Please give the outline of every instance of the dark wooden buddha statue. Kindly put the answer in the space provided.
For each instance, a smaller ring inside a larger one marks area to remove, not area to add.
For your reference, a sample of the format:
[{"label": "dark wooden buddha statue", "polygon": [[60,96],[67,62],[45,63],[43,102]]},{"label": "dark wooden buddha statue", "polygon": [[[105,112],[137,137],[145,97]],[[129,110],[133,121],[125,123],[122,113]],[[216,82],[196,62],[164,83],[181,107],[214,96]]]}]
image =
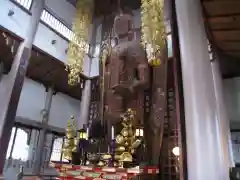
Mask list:
[{"label": "dark wooden buddha statue", "polygon": [[131,13],[120,13],[115,17],[114,24],[114,28],[116,36],[117,41],[117,45],[113,47],[111,52],[106,61],[105,67],[104,78],[104,91],[105,89],[104,98],[104,118],[107,122],[108,126],[108,132],[111,132],[111,126],[119,122],[121,113],[125,112],[126,110],[130,108],[136,112],[136,121],[132,124],[139,124],[139,122],[143,122],[143,113],[144,111],[143,106],[144,94],[144,90],[149,87],[149,70],[148,61],[146,57],[146,53],[144,49],[139,42],[135,38],[134,28],[133,17]]}]

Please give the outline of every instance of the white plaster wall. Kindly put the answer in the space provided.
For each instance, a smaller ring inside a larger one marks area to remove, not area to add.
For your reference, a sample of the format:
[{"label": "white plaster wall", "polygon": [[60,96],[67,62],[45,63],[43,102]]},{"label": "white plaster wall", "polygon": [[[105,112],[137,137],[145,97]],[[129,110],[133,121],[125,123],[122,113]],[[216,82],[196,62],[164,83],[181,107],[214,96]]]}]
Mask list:
[{"label": "white plaster wall", "polygon": [[[29,119],[27,120],[41,121],[41,110],[44,108],[46,96],[47,94],[46,90],[44,86],[30,79],[26,78],[25,79],[17,111],[17,116],[19,117]],[[77,118],[79,117],[80,103],[80,101],[70,97],[67,95],[60,93],[55,94],[57,95],[53,95],[52,103],[49,120],[49,124],[55,127],[62,128],[66,128],[67,122],[71,115],[73,115]],[[2,87],[1,85],[0,88]]]},{"label": "white plaster wall", "polygon": [[240,77],[236,78],[226,79],[223,81],[225,97],[226,105],[228,111],[228,115],[230,119],[231,122],[240,122]]},{"label": "white plaster wall", "polygon": [[101,58],[97,57],[92,59],[92,63],[91,68],[90,77],[94,77],[99,75],[99,68],[100,62],[99,64],[100,59]]},{"label": "white plaster wall", "polygon": [[[26,77],[24,83],[20,98],[16,116],[20,117],[24,119],[36,121],[41,122],[41,111],[44,107],[47,93],[45,87],[39,83],[27,78]],[[61,93],[57,93],[56,95],[53,95],[52,103],[49,120],[49,124],[55,127],[62,128],[66,128],[67,124],[67,120],[69,119],[71,115],[76,116],[74,117],[79,118],[80,106],[80,101]],[[7,76],[3,76],[3,78],[0,82],[0,91],[4,90],[4,86],[6,82],[5,80],[7,80]],[[0,106],[1,104],[2,100],[1,102],[0,100]],[[0,124],[1,126],[1,121]]]},{"label": "white plaster wall", "polygon": [[[53,31],[48,28],[44,25],[40,23],[40,24],[38,27],[37,33],[35,38],[34,45],[38,47],[45,52],[46,52],[62,62],[67,63],[67,57],[66,50],[68,47],[69,42],[62,38],[57,34]],[[56,44],[52,45],[51,42],[52,40],[56,40]]]},{"label": "white plaster wall", "polygon": [[141,26],[141,13],[140,9],[135,10],[133,11],[134,17],[134,24],[135,28],[140,28]]},{"label": "white plaster wall", "polygon": [[44,108],[46,92],[44,86],[30,79],[26,78],[25,79],[19,102],[19,104],[17,110],[17,116],[32,120],[41,121],[41,115],[40,113],[43,108]]},{"label": "white plaster wall", "polygon": [[56,127],[62,128],[66,128],[67,126],[67,122],[70,118],[73,115],[76,119],[79,118],[80,105],[80,101],[60,93],[57,93],[54,97],[53,95],[52,105],[50,115],[49,124]]},{"label": "white plaster wall", "polygon": [[[23,39],[27,36],[26,32],[30,19],[30,15],[17,6],[9,0],[0,0],[0,26],[1,26],[11,31]],[[34,45],[61,61],[66,62],[67,57],[65,51],[68,46],[68,41],[62,38],[43,24],[39,25],[36,36],[34,41]],[[72,19],[75,12],[73,6],[68,3],[64,0],[58,0],[56,1],[52,0],[47,0],[46,5],[60,17],[66,21],[70,24],[72,23],[71,19]],[[11,17],[8,16],[9,9],[14,11],[14,15]],[[52,39],[57,41],[56,45],[51,45]]]}]

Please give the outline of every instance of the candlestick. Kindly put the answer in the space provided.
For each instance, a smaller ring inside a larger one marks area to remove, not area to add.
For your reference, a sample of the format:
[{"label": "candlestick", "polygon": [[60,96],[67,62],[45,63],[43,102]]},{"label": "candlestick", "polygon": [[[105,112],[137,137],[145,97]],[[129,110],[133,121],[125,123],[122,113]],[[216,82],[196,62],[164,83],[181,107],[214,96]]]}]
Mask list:
[{"label": "candlestick", "polygon": [[86,134],[87,138],[86,136],[87,141],[89,137],[89,127],[87,127],[87,128],[86,132],[87,130]]},{"label": "candlestick", "polygon": [[114,126],[112,126],[111,131],[111,138],[112,140],[115,139]]}]

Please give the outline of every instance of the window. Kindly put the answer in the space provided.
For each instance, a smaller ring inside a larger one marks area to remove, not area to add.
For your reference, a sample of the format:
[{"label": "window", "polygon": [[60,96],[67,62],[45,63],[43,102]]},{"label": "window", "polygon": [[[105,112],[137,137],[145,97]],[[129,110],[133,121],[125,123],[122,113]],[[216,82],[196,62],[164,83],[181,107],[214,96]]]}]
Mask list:
[{"label": "window", "polygon": [[65,25],[51,14],[46,10],[43,10],[41,17],[41,20],[56,31],[69,40],[72,40],[73,36],[73,34],[72,30],[71,30]]},{"label": "window", "polygon": [[63,149],[64,138],[62,137],[58,137],[60,138],[55,138],[53,144],[51,156],[50,161],[59,161],[68,162],[68,160],[64,159],[63,160],[63,156],[62,153],[63,155],[62,149],[63,151],[62,147]]},{"label": "window", "polygon": [[13,0],[16,2],[20,5],[28,10],[30,10],[32,4],[32,0]]},{"label": "window", "polygon": [[173,52],[172,43],[172,36],[173,35],[169,34],[167,36],[167,44],[168,52],[168,56],[169,58],[173,56]]},{"label": "window", "polygon": [[20,159],[24,161],[26,161],[28,158],[28,154],[29,146],[27,145],[28,139],[28,133],[25,131],[19,128],[15,128],[15,126],[12,130],[11,136],[7,152],[7,158]]},{"label": "window", "polygon": [[[68,39],[69,41],[73,41],[79,45],[80,46],[82,45],[76,41],[78,40],[74,39],[74,36],[75,38],[73,31],[70,29],[59,20],[55,17],[49,12],[47,10],[43,10],[41,17],[41,20],[45,23],[50,27],[60,34],[64,37]],[[82,44],[86,49],[87,52],[89,52],[89,44]]]},{"label": "window", "polygon": [[100,55],[100,51],[101,45],[99,44],[98,43],[95,47],[94,51],[94,55],[92,56],[96,57],[99,57]]},{"label": "window", "polygon": [[16,140],[14,140],[16,136],[17,130],[15,127],[12,129],[10,140],[8,146],[6,158],[11,158],[14,145],[14,141]]}]

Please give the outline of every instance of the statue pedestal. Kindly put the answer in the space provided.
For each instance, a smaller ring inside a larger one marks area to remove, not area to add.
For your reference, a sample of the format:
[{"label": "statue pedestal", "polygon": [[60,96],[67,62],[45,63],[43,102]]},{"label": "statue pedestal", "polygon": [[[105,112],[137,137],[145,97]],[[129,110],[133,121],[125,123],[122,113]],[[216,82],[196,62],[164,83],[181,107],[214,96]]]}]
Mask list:
[{"label": "statue pedestal", "polygon": [[77,166],[69,164],[59,164],[51,163],[50,166],[56,169],[59,173],[58,179],[62,180],[66,179],[71,180],[79,179],[90,180],[117,180],[115,179],[122,180],[129,180],[136,176],[142,175],[145,174],[151,175],[155,175],[159,173],[159,169],[155,167],[146,167],[142,169],[136,168],[122,168],[102,167],[81,166]]}]

